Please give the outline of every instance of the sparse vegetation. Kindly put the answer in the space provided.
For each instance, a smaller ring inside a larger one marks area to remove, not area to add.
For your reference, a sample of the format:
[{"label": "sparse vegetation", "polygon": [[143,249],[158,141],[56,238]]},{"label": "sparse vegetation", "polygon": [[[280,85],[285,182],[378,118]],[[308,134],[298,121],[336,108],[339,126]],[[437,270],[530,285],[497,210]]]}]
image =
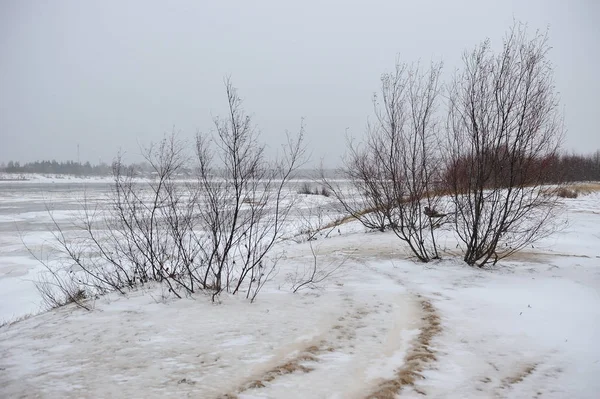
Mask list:
[{"label": "sparse vegetation", "polygon": [[[463,57],[464,65],[447,89],[448,121],[445,129],[447,145],[443,145],[439,106],[441,63],[434,63],[426,71],[417,64],[397,63],[393,72],[382,75],[380,96],[374,96],[375,122],[369,125],[365,140],[357,144],[350,140],[341,175],[350,180],[352,194],[321,174],[321,184],[302,183],[297,192],[302,195],[334,196],[350,218],[358,219],[367,228],[393,231],[419,261],[426,262],[441,257],[436,238],[438,227],[451,221],[464,250],[464,262],[480,267],[503,258],[551,232],[557,197],[576,198],[580,190],[559,186],[553,196],[541,187],[559,180],[555,167],[559,162],[596,165],[599,158],[560,157],[558,151],[562,130],[558,101],[552,85],[552,67],[547,58],[547,36],[539,34],[528,40],[524,26],[517,24],[509,31],[500,54],[492,51],[488,40]],[[164,283],[175,296],[203,291],[240,293],[253,300],[275,271],[278,257],[269,255],[294,204],[284,188],[303,161],[303,126],[297,138],[289,138],[281,161],[267,162],[257,131],[230,81],[225,81],[229,113],[225,118],[214,118],[215,135],[197,134],[195,164],[185,150],[186,144],[174,133],[144,150],[145,165],[151,180],[146,184],[134,181],[140,169],[125,165],[120,155],[112,165],[114,182],[109,209],[101,210],[86,202],[77,227],[85,237],[67,237],[54,219],[56,243],[68,260],[61,269],[42,261],[49,272],[37,285],[49,308],[72,302],[83,307],[86,298],[112,290],[121,291],[152,281]],[[293,284],[293,291],[318,283],[328,276],[319,273],[315,264]],[[319,225],[302,230],[310,242],[323,229],[337,226],[337,222],[324,226],[319,214]],[[77,163],[53,163],[34,163],[35,168],[79,168]],[[176,184],[175,178],[189,174],[195,170],[196,183]],[[5,168],[17,170],[21,165],[11,163]]]},{"label": "sparse vegetation", "polygon": [[[600,209],[600,136],[595,132],[594,109],[600,108],[597,65],[597,2],[434,3],[430,2],[259,3],[253,2],[103,2],[12,2],[2,4],[0,99],[0,191],[0,398],[85,397],[292,398],[600,398]],[[562,28],[538,31],[516,21],[495,31],[511,12]],[[245,102],[229,77],[213,79],[226,73],[242,78],[251,102]]]},{"label": "sparse vegetation", "polygon": [[242,101],[229,80],[225,83],[229,112],[227,118],[214,118],[215,135],[198,134],[196,138],[197,181],[179,185],[175,180],[191,161],[184,151],[185,145],[174,133],[144,150],[144,157],[153,170],[152,179],[145,183],[134,181],[136,170],[123,164],[120,156],[113,164],[114,182],[108,209],[98,209],[97,205],[84,202],[82,215],[73,227],[83,235],[67,237],[63,228],[54,220],[56,244],[66,259],[60,265],[43,262],[51,277],[40,282],[41,291],[53,307],[69,300],[83,306],[81,300],[84,296],[78,287],[85,287],[85,296],[115,290],[119,292],[153,281],[166,284],[175,296],[188,295],[200,291],[211,292],[213,298],[223,291],[234,294],[241,293],[252,301],[276,270],[278,256],[269,256],[269,252],[282,233],[282,229],[294,204],[285,188],[293,173],[303,162],[303,127],[296,138],[289,137],[281,160],[270,162],[265,159],[264,148],[258,141],[258,132],[242,108]]},{"label": "sparse vegetation", "polygon": [[[91,295],[86,291],[86,285],[82,279],[74,274],[73,271],[63,267],[55,267],[35,254],[28,248],[29,252],[33,256],[44,266],[45,270],[39,274],[35,285],[38,292],[46,309],[55,309],[72,303],[83,309],[88,310],[92,309],[86,301]],[[61,230],[59,233],[54,233],[56,241],[65,240]]]},{"label": "sparse vegetation", "polygon": [[329,190],[325,186],[321,186],[320,189],[318,186],[313,189],[309,182],[304,182],[300,187],[297,192],[299,193],[297,194],[308,195],[320,195],[325,197],[329,197],[331,194]]},{"label": "sparse vegetation", "polygon": [[578,190],[569,188],[567,187],[561,187],[556,190],[556,195],[561,198],[567,198],[572,199],[577,198],[579,194]]},{"label": "sparse vegetation", "polygon": [[331,263],[324,265],[319,263],[317,251],[312,243],[309,244],[312,256],[312,262],[308,265],[304,264],[296,268],[295,272],[288,275],[288,278],[291,284],[293,293],[296,293],[304,289],[313,289],[329,278],[341,268],[345,262],[345,259],[335,264]]},{"label": "sparse vegetation", "polygon": [[14,324],[27,319],[33,316],[32,314],[25,314],[18,317],[11,319],[0,321],[0,329],[11,326]]},{"label": "sparse vegetation", "polygon": [[464,261],[469,265],[482,267],[490,262],[494,263],[553,231],[553,221],[557,207],[556,197],[546,195],[542,187],[550,182],[545,163],[556,157],[563,132],[563,126],[552,76],[553,70],[547,56],[549,48],[547,36],[539,33],[529,39],[524,25],[515,24],[505,38],[502,51],[495,53],[487,40],[463,56],[464,66],[456,75],[449,89],[447,169],[446,179],[455,209],[455,230],[464,250]]},{"label": "sparse vegetation", "polygon": [[382,231],[389,229],[410,248],[411,253],[424,263],[440,257],[436,240],[436,228],[444,221],[427,213],[425,209],[439,209],[441,197],[435,191],[441,159],[437,149],[439,123],[436,111],[440,87],[439,80],[442,64],[434,64],[425,72],[419,66],[398,63],[393,72],[382,75],[380,96],[375,95],[373,101],[376,118],[375,124],[369,125],[366,140],[357,144],[349,140],[347,153],[340,173],[348,179],[357,196],[348,193],[322,174],[322,180],[349,215],[360,221],[367,228]]}]

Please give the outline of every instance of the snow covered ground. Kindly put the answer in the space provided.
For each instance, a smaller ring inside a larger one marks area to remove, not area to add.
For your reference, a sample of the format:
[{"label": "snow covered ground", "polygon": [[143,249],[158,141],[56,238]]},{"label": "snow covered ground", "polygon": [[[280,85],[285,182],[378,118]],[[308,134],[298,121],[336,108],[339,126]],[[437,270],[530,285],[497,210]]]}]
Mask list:
[{"label": "snow covered ground", "polygon": [[[600,210],[600,192],[573,199],[565,200],[568,222],[567,227],[489,270],[476,270],[463,265],[452,252],[456,244],[450,236],[442,239],[447,252],[443,261],[422,265],[407,259],[406,250],[391,233],[366,232],[356,223],[344,224],[330,234],[310,243],[287,240],[276,248],[285,252],[278,275],[266,286],[254,305],[238,297],[222,296],[217,304],[204,295],[175,301],[163,287],[151,286],[123,296],[111,295],[95,300],[91,313],[69,306],[0,327],[0,397],[75,397],[180,398],[336,398],[395,397],[389,393],[401,386],[401,397],[472,398],[600,398]],[[0,321],[15,319],[40,308],[31,282],[39,268],[22,247],[15,225],[27,231],[30,242],[38,247],[48,238],[40,193],[29,191],[27,195],[0,198]],[[310,244],[316,251],[319,266],[339,269],[320,287],[291,294],[290,276],[313,262]],[[69,194],[54,194],[61,221],[69,218],[74,207]],[[329,199],[315,196],[302,196],[301,209],[329,204]]]},{"label": "snow covered ground", "polygon": [[13,183],[26,184],[53,183],[68,183],[72,184],[77,183],[99,183],[101,182],[108,183],[112,182],[112,176],[80,176],[57,174],[24,173],[0,173],[0,185]]}]

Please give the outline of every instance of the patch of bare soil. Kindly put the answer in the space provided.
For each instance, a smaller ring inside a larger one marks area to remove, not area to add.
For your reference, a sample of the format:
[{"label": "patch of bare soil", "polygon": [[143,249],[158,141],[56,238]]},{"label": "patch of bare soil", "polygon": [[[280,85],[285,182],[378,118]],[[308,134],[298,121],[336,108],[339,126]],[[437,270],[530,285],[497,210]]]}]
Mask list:
[{"label": "patch of bare soil", "polygon": [[440,334],[442,330],[439,316],[436,310],[429,300],[421,299],[421,304],[423,312],[422,320],[423,324],[422,328],[413,345],[406,355],[404,365],[396,373],[395,378],[383,381],[378,386],[375,391],[366,397],[370,399],[394,399],[405,387],[409,386],[419,393],[425,395],[425,392],[421,390],[416,386],[416,382],[423,378],[422,373],[432,362],[436,361],[435,351],[432,348],[432,342],[434,338]]}]

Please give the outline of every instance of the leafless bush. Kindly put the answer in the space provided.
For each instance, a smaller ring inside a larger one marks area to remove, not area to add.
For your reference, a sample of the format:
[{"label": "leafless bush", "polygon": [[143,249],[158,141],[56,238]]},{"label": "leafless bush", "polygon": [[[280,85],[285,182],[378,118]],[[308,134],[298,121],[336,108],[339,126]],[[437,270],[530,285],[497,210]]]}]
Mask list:
[{"label": "leafless bush", "polygon": [[328,238],[333,231],[339,225],[338,220],[333,218],[331,214],[331,210],[323,206],[314,206],[300,212],[299,213],[300,230],[290,238],[298,243],[318,240],[319,237]]},{"label": "leafless bush", "polygon": [[319,263],[317,252],[312,243],[309,244],[312,256],[312,262],[308,265],[305,264],[295,269],[295,272],[288,275],[288,279],[292,286],[292,292],[296,293],[304,289],[314,289],[337,272],[343,265],[346,259],[336,263],[331,262],[325,265]]},{"label": "leafless bush", "polygon": [[304,182],[300,187],[297,192],[298,192],[298,194],[308,195],[312,195],[313,193],[311,185],[307,182]]},{"label": "leafless bush", "polygon": [[600,181],[600,149],[592,154],[585,155],[581,154],[562,154],[555,156],[552,163],[547,166],[547,173],[553,182],[569,182]]},{"label": "leafless bush", "polygon": [[85,310],[92,309],[86,301],[91,296],[80,279],[72,273],[74,272],[64,265],[60,267],[56,267],[56,265],[52,265],[40,255],[39,257],[27,246],[28,251],[44,266],[44,270],[40,272],[35,282],[35,286],[41,297],[43,303],[47,309],[55,309],[72,303]]},{"label": "leafless bush", "polygon": [[43,302],[47,309],[52,309],[64,306],[73,303],[86,310],[90,310],[90,307],[83,302],[88,298],[86,291],[77,285],[73,279],[66,278],[59,275],[54,271],[49,273],[43,273],[38,279],[35,284],[36,288],[41,296]]},{"label": "leafless bush", "polygon": [[1,321],[0,322],[0,329],[12,326],[14,324],[27,319],[33,316],[33,314],[29,313],[28,314],[24,314],[20,316],[11,318],[12,319],[5,319]]},{"label": "leafless bush", "polygon": [[[200,247],[199,259],[205,270],[201,280],[204,288],[211,288],[216,293],[225,290],[234,294],[244,288],[247,297],[254,298],[264,283],[274,272],[276,258],[270,259],[266,257],[277,239],[281,237],[283,226],[295,204],[284,187],[292,174],[301,164],[304,153],[302,126],[298,137],[294,139],[288,135],[288,142],[282,159],[274,163],[267,162],[264,156],[264,146],[257,144],[258,133],[243,109],[241,100],[228,80],[226,86],[229,113],[226,119],[215,119],[216,136],[212,139],[202,134],[197,135],[196,145],[199,164],[199,183],[205,198],[204,205],[196,208],[203,231],[208,232],[203,237]],[[215,153],[219,154],[219,165],[222,177],[218,179],[213,157]]]},{"label": "leafless bush", "polygon": [[561,198],[563,198],[574,199],[578,197],[578,191],[565,187],[561,187],[556,190],[556,195]]},{"label": "leafless bush", "polygon": [[[151,179],[139,181],[135,169],[124,167],[120,157],[113,164],[114,182],[107,209],[98,209],[97,205],[84,201],[82,214],[75,226],[80,235],[76,237],[66,237],[63,228],[53,219],[57,246],[75,270],[74,276],[95,294],[113,290],[120,292],[153,281],[165,284],[174,295],[191,294],[200,290],[213,292],[213,298],[224,290],[235,294],[242,292],[253,301],[263,286],[277,271],[278,256],[269,256],[269,252],[281,235],[283,226],[294,204],[284,187],[294,170],[300,166],[304,153],[302,128],[297,138],[289,137],[281,158],[273,162],[266,160],[263,146],[258,143],[258,132],[241,106],[241,100],[231,82],[226,80],[226,90],[229,109],[226,119],[214,118],[216,134],[197,134],[196,140],[197,181],[192,182],[177,181],[191,161],[185,152],[186,144],[174,133],[142,151],[151,170]],[[58,286],[67,287],[74,281],[57,281]]]},{"label": "leafless bush", "polygon": [[304,182],[300,187],[297,192],[299,193],[297,194],[310,195],[320,195],[325,197],[329,197],[331,194],[327,187],[321,186],[320,188],[315,186],[314,190],[311,186],[309,182]]},{"label": "leafless bush", "polygon": [[557,152],[563,128],[552,78],[553,69],[547,57],[549,48],[547,36],[539,33],[529,40],[524,26],[516,23],[506,36],[501,53],[493,53],[488,40],[484,42],[473,51],[463,56],[464,66],[456,75],[448,93],[449,99],[448,131],[449,135],[447,181],[456,210],[455,231],[465,247],[464,261],[470,265],[482,266],[491,261],[495,262],[552,231],[550,221],[556,206],[556,197],[548,195],[542,187],[548,181],[543,165],[544,160],[552,159]]},{"label": "leafless bush", "polygon": [[346,211],[368,228],[383,231],[387,228],[391,229],[399,239],[407,243],[414,255],[423,263],[439,256],[434,230],[444,221],[445,213],[439,209],[441,205],[436,187],[440,158],[437,142],[438,120],[436,112],[441,64],[432,64],[430,69],[424,73],[418,65],[397,64],[394,72],[385,74],[381,78],[381,95],[374,98],[376,123],[369,126],[365,141],[356,145],[350,140],[342,174],[351,182],[352,188],[349,193],[323,176],[324,183],[338,200]]}]

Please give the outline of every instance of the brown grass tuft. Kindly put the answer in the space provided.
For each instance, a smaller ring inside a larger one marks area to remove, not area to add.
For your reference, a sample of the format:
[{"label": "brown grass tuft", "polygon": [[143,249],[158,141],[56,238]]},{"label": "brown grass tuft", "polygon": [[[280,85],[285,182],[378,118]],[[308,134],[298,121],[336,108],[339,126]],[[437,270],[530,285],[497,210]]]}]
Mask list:
[{"label": "brown grass tuft", "polygon": [[579,191],[580,194],[585,195],[600,191],[600,183],[588,182],[590,183],[578,183],[574,184],[575,188]]},{"label": "brown grass tuft", "polygon": [[594,192],[600,191],[600,183],[573,183],[554,189],[555,195],[562,198],[567,198],[571,199],[576,198],[580,195],[588,195]]},{"label": "brown grass tuft", "polygon": [[571,189],[567,187],[561,187],[556,190],[556,195],[561,198],[567,198],[572,199],[577,198],[579,194],[578,190]]},{"label": "brown grass tuft", "polygon": [[537,364],[532,364],[527,366],[516,374],[512,376],[508,377],[504,379],[501,388],[506,388],[511,385],[516,384],[521,382],[535,371]]},{"label": "brown grass tuft", "polygon": [[30,318],[33,317],[33,314],[26,314],[10,320],[7,320],[0,322],[0,329],[5,327],[9,327],[19,322]]}]

